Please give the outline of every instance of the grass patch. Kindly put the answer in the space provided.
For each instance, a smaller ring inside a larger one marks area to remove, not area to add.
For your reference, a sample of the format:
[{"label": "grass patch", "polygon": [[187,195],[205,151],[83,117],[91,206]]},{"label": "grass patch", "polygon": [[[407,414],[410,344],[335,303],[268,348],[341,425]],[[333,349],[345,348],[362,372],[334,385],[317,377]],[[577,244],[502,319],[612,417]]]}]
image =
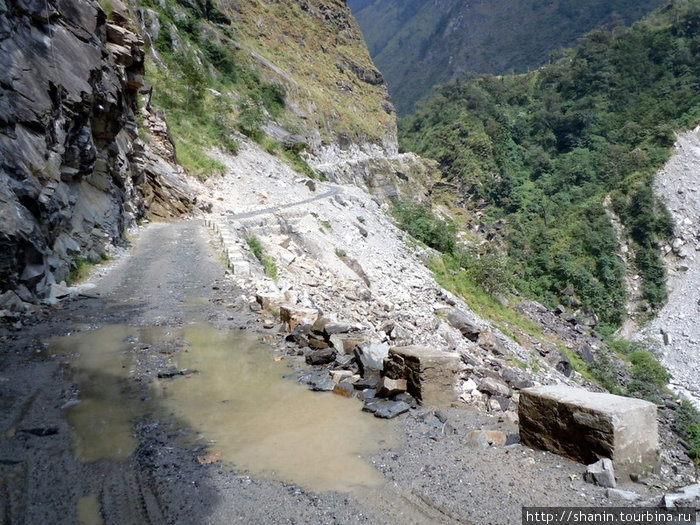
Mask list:
[{"label": "grass patch", "polygon": [[407,232],[413,237],[430,247],[443,253],[453,253],[456,246],[456,225],[451,221],[445,221],[436,217],[429,208],[421,204],[407,201],[396,201],[391,212],[399,227]]},{"label": "grass patch", "polygon": [[264,249],[258,238],[254,235],[247,236],[246,242],[253,253],[263,266],[266,275],[276,280],[278,274],[278,270],[275,259],[265,253]]},{"label": "grass patch", "polygon": [[455,265],[453,256],[445,255],[433,258],[429,266],[433,273],[437,282],[446,289],[463,297],[475,313],[496,323],[503,332],[511,338],[515,337],[512,327],[516,327],[538,339],[546,339],[540,327],[535,322],[511,309],[505,306],[486,290],[465,270]]},{"label": "grass patch", "polygon": [[700,412],[694,405],[687,401],[682,401],[679,409],[676,414],[675,426],[678,433],[690,446],[688,456],[695,461],[696,467],[700,468]]},{"label": "grass patch", "polygon": [[209,156],[201,147],[186,140],[176,139],[175,140],[178,162],[179,164],[202,180],[206,180],[210,176],[224,173],[227,170],[225,165]]},{"label": "grass patch", "polygon": [[110,260],[110,257],[105,253],[101,253],[99,259],[93,260],[86,258],[79,257],[74,259],[71,263],[71,268],[67,280],[67,284],[70,285],[84,280],[89,277],[90,274],[93,267],[102,262]]}]

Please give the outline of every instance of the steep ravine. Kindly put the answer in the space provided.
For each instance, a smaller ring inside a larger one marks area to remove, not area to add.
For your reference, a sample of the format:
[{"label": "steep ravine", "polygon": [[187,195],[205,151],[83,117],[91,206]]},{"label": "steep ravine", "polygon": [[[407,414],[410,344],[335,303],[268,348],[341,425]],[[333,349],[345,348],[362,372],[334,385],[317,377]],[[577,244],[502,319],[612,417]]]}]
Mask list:
[{"label": "steep ravine", "polygon": [[663,169],[656,174],[655,190],[665,201],[675,222],[674,241],[663,248],[668,272],[669,299],[667,303],[654,319],[636,333],[635,338],[651,341],[660,351],[661,358],[673,376],[671,384],[694,399],[700,407],[700,324],[698,320],[700,311],[700,127],[678,135],[673,156]]}]

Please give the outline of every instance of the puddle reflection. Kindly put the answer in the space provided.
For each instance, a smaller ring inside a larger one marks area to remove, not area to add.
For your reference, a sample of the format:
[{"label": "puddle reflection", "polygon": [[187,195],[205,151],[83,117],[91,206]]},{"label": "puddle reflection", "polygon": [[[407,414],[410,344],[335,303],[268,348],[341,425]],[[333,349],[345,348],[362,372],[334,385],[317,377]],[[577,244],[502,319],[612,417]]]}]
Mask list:
[{"label": "puddle reflection", "polygon": [[[211,445],[211,455],[255,475],[295,483],[314,491],[350,491],[357,487],[377,486],[384,482],[384,477],[363,458],[381,449],[398,445],[394,422],[380,421],[360,411],[360,403],[330,394],[315,393],[281,377],[290,371],[284,363],[274,361],[268,348],[245,331],[221,331],[202,323],[179,330],[171,328],[136,328],[112,326],[59,339],[51,351],[78,353],[72,364],[75,381],[79,384],[81,403],[66,409],[66,415],[75,432],[76,456],[85,462],[103,458],[124,459],[132,453],[136,444],[131,432],[134,419],[150,412],[165,417],[171,414],[189,426]],[[169,341],[181,349],[172,355],[178,369],[198,370],[197,374],[154,382],[151,402],[145,402],[127,391],[128,376],[134,349],[145,344],[152,346]]]}]

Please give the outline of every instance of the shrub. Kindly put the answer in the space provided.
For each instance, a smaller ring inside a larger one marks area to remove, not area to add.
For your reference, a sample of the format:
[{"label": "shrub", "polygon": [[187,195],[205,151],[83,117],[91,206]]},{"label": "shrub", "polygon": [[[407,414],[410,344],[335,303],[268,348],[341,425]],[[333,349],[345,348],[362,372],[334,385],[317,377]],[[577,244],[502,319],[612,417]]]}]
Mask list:
[{"label": "shrub", "polygon": [[687,401],[682,401],[676,414],[676,418],[675,422],[676,430],[688,443],[690,447],[688,455],[695,460],[696,465],[700,467],[700,411],[691,403]]},{"label": "shrub", "polygon": [[417,203],[397,201],[394,205],[393,214],[398,223],[399,227],[421,242],[443,253],[453,253],[456,245],[456,227],[453,222],[440,219],[434,216],[428,207]]},{"label": "shrub", "polygon": [[263,247],[258,238],[254,235],[247,236],[246,242],[253,253],[263,266],[266,275],[267,275],[273,279],[277,278],[278,271],[275,259],[266,254]]},{"label": "shrub", "polygon": [[628,392],[632,396],[646,399],[653,402],[659,402],[662,389],[667,383],[671,376],[650,351],[638,349],[633,351],[629,354],[629,358],[632,365],[631,370],[632,376],[627,386]]},{"label": "shrub", "polygon": [[503,254],[492,252],[488,252],[480,254],[474,250],[458,249],[455,255],[455,259],[459,267],[467,271],[474,281],[479,283],[487,291],[491,293],[503,294],[511,291],[513,280],[513,273],[508,258]]}]

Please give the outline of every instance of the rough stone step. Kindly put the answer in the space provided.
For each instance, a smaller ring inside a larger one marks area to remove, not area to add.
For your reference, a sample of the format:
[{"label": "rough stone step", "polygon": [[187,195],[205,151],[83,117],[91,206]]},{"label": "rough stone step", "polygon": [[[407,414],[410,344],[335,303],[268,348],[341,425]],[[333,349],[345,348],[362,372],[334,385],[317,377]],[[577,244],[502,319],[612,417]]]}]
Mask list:
[{"label": "rough stone step", "polygon": [[384,362],[384,369],[386,376],[395,379],[406,379],[408,392],[418,400],[422,405],[439,406],[451,404],[458,401],[456,386],[458,379],[458,374],[462,368],[459,355],[424,346],[391,347]]}]

